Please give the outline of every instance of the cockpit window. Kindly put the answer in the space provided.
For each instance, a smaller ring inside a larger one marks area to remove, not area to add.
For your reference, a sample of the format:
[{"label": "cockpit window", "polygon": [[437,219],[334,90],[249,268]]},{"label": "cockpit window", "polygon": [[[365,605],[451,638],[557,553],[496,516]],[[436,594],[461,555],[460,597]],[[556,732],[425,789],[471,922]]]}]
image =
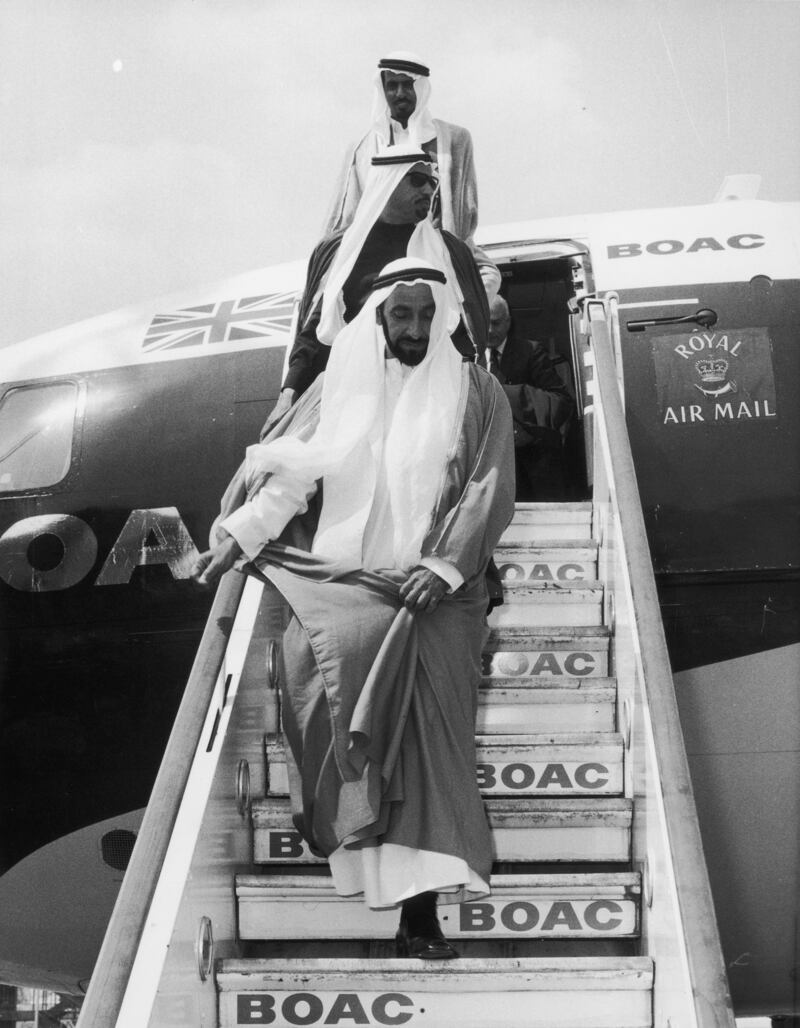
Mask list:
[{"label": "cockpit window", "polygon": [[78,385],[72,381],[53,384],[12,388],[5,393],[0,401],[0,493],[36,489],[56,484],[64,478],[69,470],[72,456],[73,436],[79,394]]}]

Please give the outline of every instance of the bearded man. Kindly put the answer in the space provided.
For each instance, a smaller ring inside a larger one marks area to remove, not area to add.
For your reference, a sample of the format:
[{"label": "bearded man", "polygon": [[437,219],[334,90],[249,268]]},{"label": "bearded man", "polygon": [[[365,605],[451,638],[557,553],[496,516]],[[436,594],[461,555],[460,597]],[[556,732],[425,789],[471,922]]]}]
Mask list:
[{"label": "bearded man", "polygon": [[[371,157],[388,147],[408,143],[421,147],[439,168],[441,184],[433,214],[434,222],[472,246],[478,221],[478,201],[472,137],[466,128],[431,117],[428,106],[431,91],[429,67],[421,58],[411,52],[397,51],[379,60],[373,84],[373,103],[370,130],[348,151],[326,224],[326,233],[346,228],[352,220],[365,187]],[[500,286],[499,276],[493,291]]]},{"label": "bearded man", "polygon": [[418,259],[404,258],[383,268],[358,316],[338,335],[326,370],[264,442],[247,449],[247,501],[220,521],[218,542],[198,559],[193,576],[211,585],[244,554],[252,571],[273,582],[294,612],[283,643],[282,706],[293,816],[311,847],[326,856],[339,894],[360,894],[371,908],[401,907],[398,954],[444,960],[458,955],[442,934],[435,911],[438,893],[455,902],[487,894],[492,857],[490,839],[475,774],[475,722],[487,596],[484,578],[486,564],[512,514],[514,497],[513,440],[510,413],[501,387],[483,368],[462,361],[449,340],[448,323],[455,313],[443,272]]},{"label": "bearded man", "polygon": [[429,217],[431,202],[438,185],[435,167],[419,146],[402,144],[371,158],[367,186],[351,226],[327,237],[313,250],[298,314],[298,328],[288,361],[288,368],[277,403],[267,421],[267,429],[283,415],[325,367],[332,344],[342,327],[356,315],[374,277],[385,264],[404,256],[419,257],[445,270],[455,323],[450,327],[454,343],[465,358],[473,360],[488,338],[489,312],[483,275],[500,278],[496,266],[484,255],[476,256],[465,243],[446,230],[436,229]]}]

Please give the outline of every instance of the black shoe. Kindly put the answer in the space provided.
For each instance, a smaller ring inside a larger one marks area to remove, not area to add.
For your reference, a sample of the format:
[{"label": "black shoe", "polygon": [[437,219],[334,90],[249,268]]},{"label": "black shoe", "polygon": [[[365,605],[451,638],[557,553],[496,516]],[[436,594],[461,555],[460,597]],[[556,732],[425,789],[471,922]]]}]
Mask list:
[{"label": "black shoe", "polygon": [[398,957],[413,957],[425,960],[447,960],[457,958],[459,953],[445,938],[441,930],[436,912],[436,893],[423,893],[403,903],[401,920],[396,937],[396,952]]}]

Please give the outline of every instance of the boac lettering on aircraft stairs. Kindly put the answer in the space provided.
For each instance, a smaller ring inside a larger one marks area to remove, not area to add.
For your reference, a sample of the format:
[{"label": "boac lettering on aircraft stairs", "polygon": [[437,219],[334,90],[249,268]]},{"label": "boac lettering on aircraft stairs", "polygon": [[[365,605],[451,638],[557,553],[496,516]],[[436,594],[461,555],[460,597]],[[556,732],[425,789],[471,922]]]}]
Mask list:
[{"label": "boac lettering on aircraft stairs", "polygon": [[[632,955],[640,924],[640,878],[628,868],[632,806],[624,794],[625,740],[617,732],[615,680],[609,676],[609,630],[601,623],[603,587],[597,580],[597,549],[591,538],[590,505],[521,505],[495,557],[504,579],[506,605],[490,617],[491,633],[484,655],[477,730],[477,777],[492,832],[497,861],[488,898],[457,904],[440,903],[440,920],[446,936],[457,941],[462,958],[433,968],[420,961],[391,959],[397,911],[370,911],[361,900],[336,896],[322,860],[313,855],[291,821],[284,744],[279,731],[267,737],[267,794],[252,805],[254,859],[262,873],[236,876],[240,939],[269,941],[270,959],[221,961],[216,975],[222,1028],[256,1025],[397,1025],[515,1027],[566,1023],[607,1028],[651,1026],[651,961]],[[581,940],[581,956],[545,960],[547,940]],[[330,958],[337,940],[348,940],[349,953],[361,945],[363,958]],[[558,861],[558,874],[526,873],[525,862],[542,864]],[[304,940],[302,959],[281,958],[281,946],[297,951],[296,940]],[[603,863],[603,873],[584,873],[585,865]],[[269,724],[279,725],[277,709],[268,715]],[[591,956],[592,939],[601,949]]]}]

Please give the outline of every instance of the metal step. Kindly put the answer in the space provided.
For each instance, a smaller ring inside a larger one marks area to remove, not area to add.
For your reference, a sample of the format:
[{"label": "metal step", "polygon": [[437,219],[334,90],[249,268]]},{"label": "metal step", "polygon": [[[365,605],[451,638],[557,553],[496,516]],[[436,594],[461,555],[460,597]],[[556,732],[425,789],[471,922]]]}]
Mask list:
[{"label": "metal step", "polygon": [[[442,930],[448,938],[516,939],[549,938],[633,938],[639,934],[640,876],[634,872],[611,874],[499,875],[490,877],[491,896],[474,902],[448,903],[445,895],[440,896],[438,912]],[[237,875],[236,880],[240,938],[247,940],[272,939],[388,939],[396,934],[399,916],[397,909],[370,910],[359,896],[339,897],[329,876]]]},{"label": "metal step", "polygon": [[[477,736],[477,780],[482,795],[535,796],[620,795],[623,790],[623,743],[620,735],[607,733],[568,733],[570,734],[488,735]],[[266,749],[268,769],[268,796],[285,796],[289,793],[283,736],[267,736]]]},{"label": "metal step", "polygon": [[531,862],[565,861],[592,863],[624,861],[629,860],[632,818],[632,802],[624,797],[602,798],[598,797],[566,799],[520,798],[486,798],[485,807],[491,831],[496,861]]},{"label": "metal step", "polygon": [[573,584],[548,581],[505,581],[503,585],[504,604],[494,608],[488,618],[489,626],[522,625],[533,626],[537,631],[544,627],[555,626],[595,626],[603,624],[603,613],[602,609],[604,589],[601,582],[589,581]]},{"label": "metal step", "polygon": [[[545,682],[532,680],[549,678],[555,684],[575,687],[575,679],[605,679],[608,674],[609,631],[601,625],[550,625],[549,621],[589,620],[596,622],[601,618],[602,591],[596,583],[589,583],[589,592],[572,596],[550,594],[544,598],[541,583],[532,599],[542,600],[550,606],[545,615],[531,613],[535,610],[527,602],[516,604],[516,599],[528,600],[530,596],[520,596],[509,587],[510,603],[506,603],[489,617],[490,633],[482,655],[482,671],[485,684],[497,684],[503,678],[507,688],[542,686]],[[277,689],[269,688],[264,691],[263,731],[274,732],[279,729],[279,695]],[[519,622],[527,621],[529,616],[537,618],[535,628]],[[558,730],[545,723],[539,730]]]},{"label": "metal step", "polygon": [[623,790],[623,742],[618,734],[576,733],[557,735],[532,735],[476,736],[478,784],[482,795],[530,796],[619,795]]},{"label": "metal step", "polygon": [[580,540],[592,537],[592,503],[533,503],[525,504],[517,503],[511,523],[501,537],[500,545],[510,545],[557,540]]},{"label": "metal step", "polygon": [[525,545],[499,545],[494,552],[494,560],[502,580],[508,582],[529,580],[568,583],[597,579],[597,545],[592,541],[543,540]]},{"label": "metal step", "polygon": [[[487,798],[485,808],[492,835],[496,860],[507,862],[606,862],[625,861],[629,858],[632,803],[626,798],[588,798],[566,799],[514,798]],[[267,865],[290,864],[325,864],[326,860],[314,856],[292,822],[288,798],[276,797],[257,801],[252,805],[254,863]]]},{"label": "metal step", "polygon": [[482,734],[508,734],[584,732],[613,732],[615,725],[616,685],[613,679],[555,679],[539,678],[484,678],[478,696],[477,731]]},{"label": "metal step", "polygon": [[411,1028],[534,1028],[652,1028],[652,961],[647,957],[589,958],[455,960],[435,967],[418,960],[226,960],[221,963],[218,976],[220,1028],[270,1024],[278,1028],[301,1025],[407,1025]]},{"label": "metal step", "polygon": [[609,673],[608,653],[609,647],[609,633],[606,627],[589,627],[551,628],[541,632],[526,625],[498,625],[491,630],[482,654],[482,672],[485,677],[495,678],[550,677],[606,677]]},{"label": "metal step", "polygon": [[[585,678],[545,677],[499,677],[484,676],[478,695],[477,732],[484,734],[510,734],[584,732],[611,732],[615,729],[616,685],[614,679],[594,677]],[[280,729],[277,690],[267,689],[264,693],[263,707],[265,720],[262,731],[273,734]]]}]

